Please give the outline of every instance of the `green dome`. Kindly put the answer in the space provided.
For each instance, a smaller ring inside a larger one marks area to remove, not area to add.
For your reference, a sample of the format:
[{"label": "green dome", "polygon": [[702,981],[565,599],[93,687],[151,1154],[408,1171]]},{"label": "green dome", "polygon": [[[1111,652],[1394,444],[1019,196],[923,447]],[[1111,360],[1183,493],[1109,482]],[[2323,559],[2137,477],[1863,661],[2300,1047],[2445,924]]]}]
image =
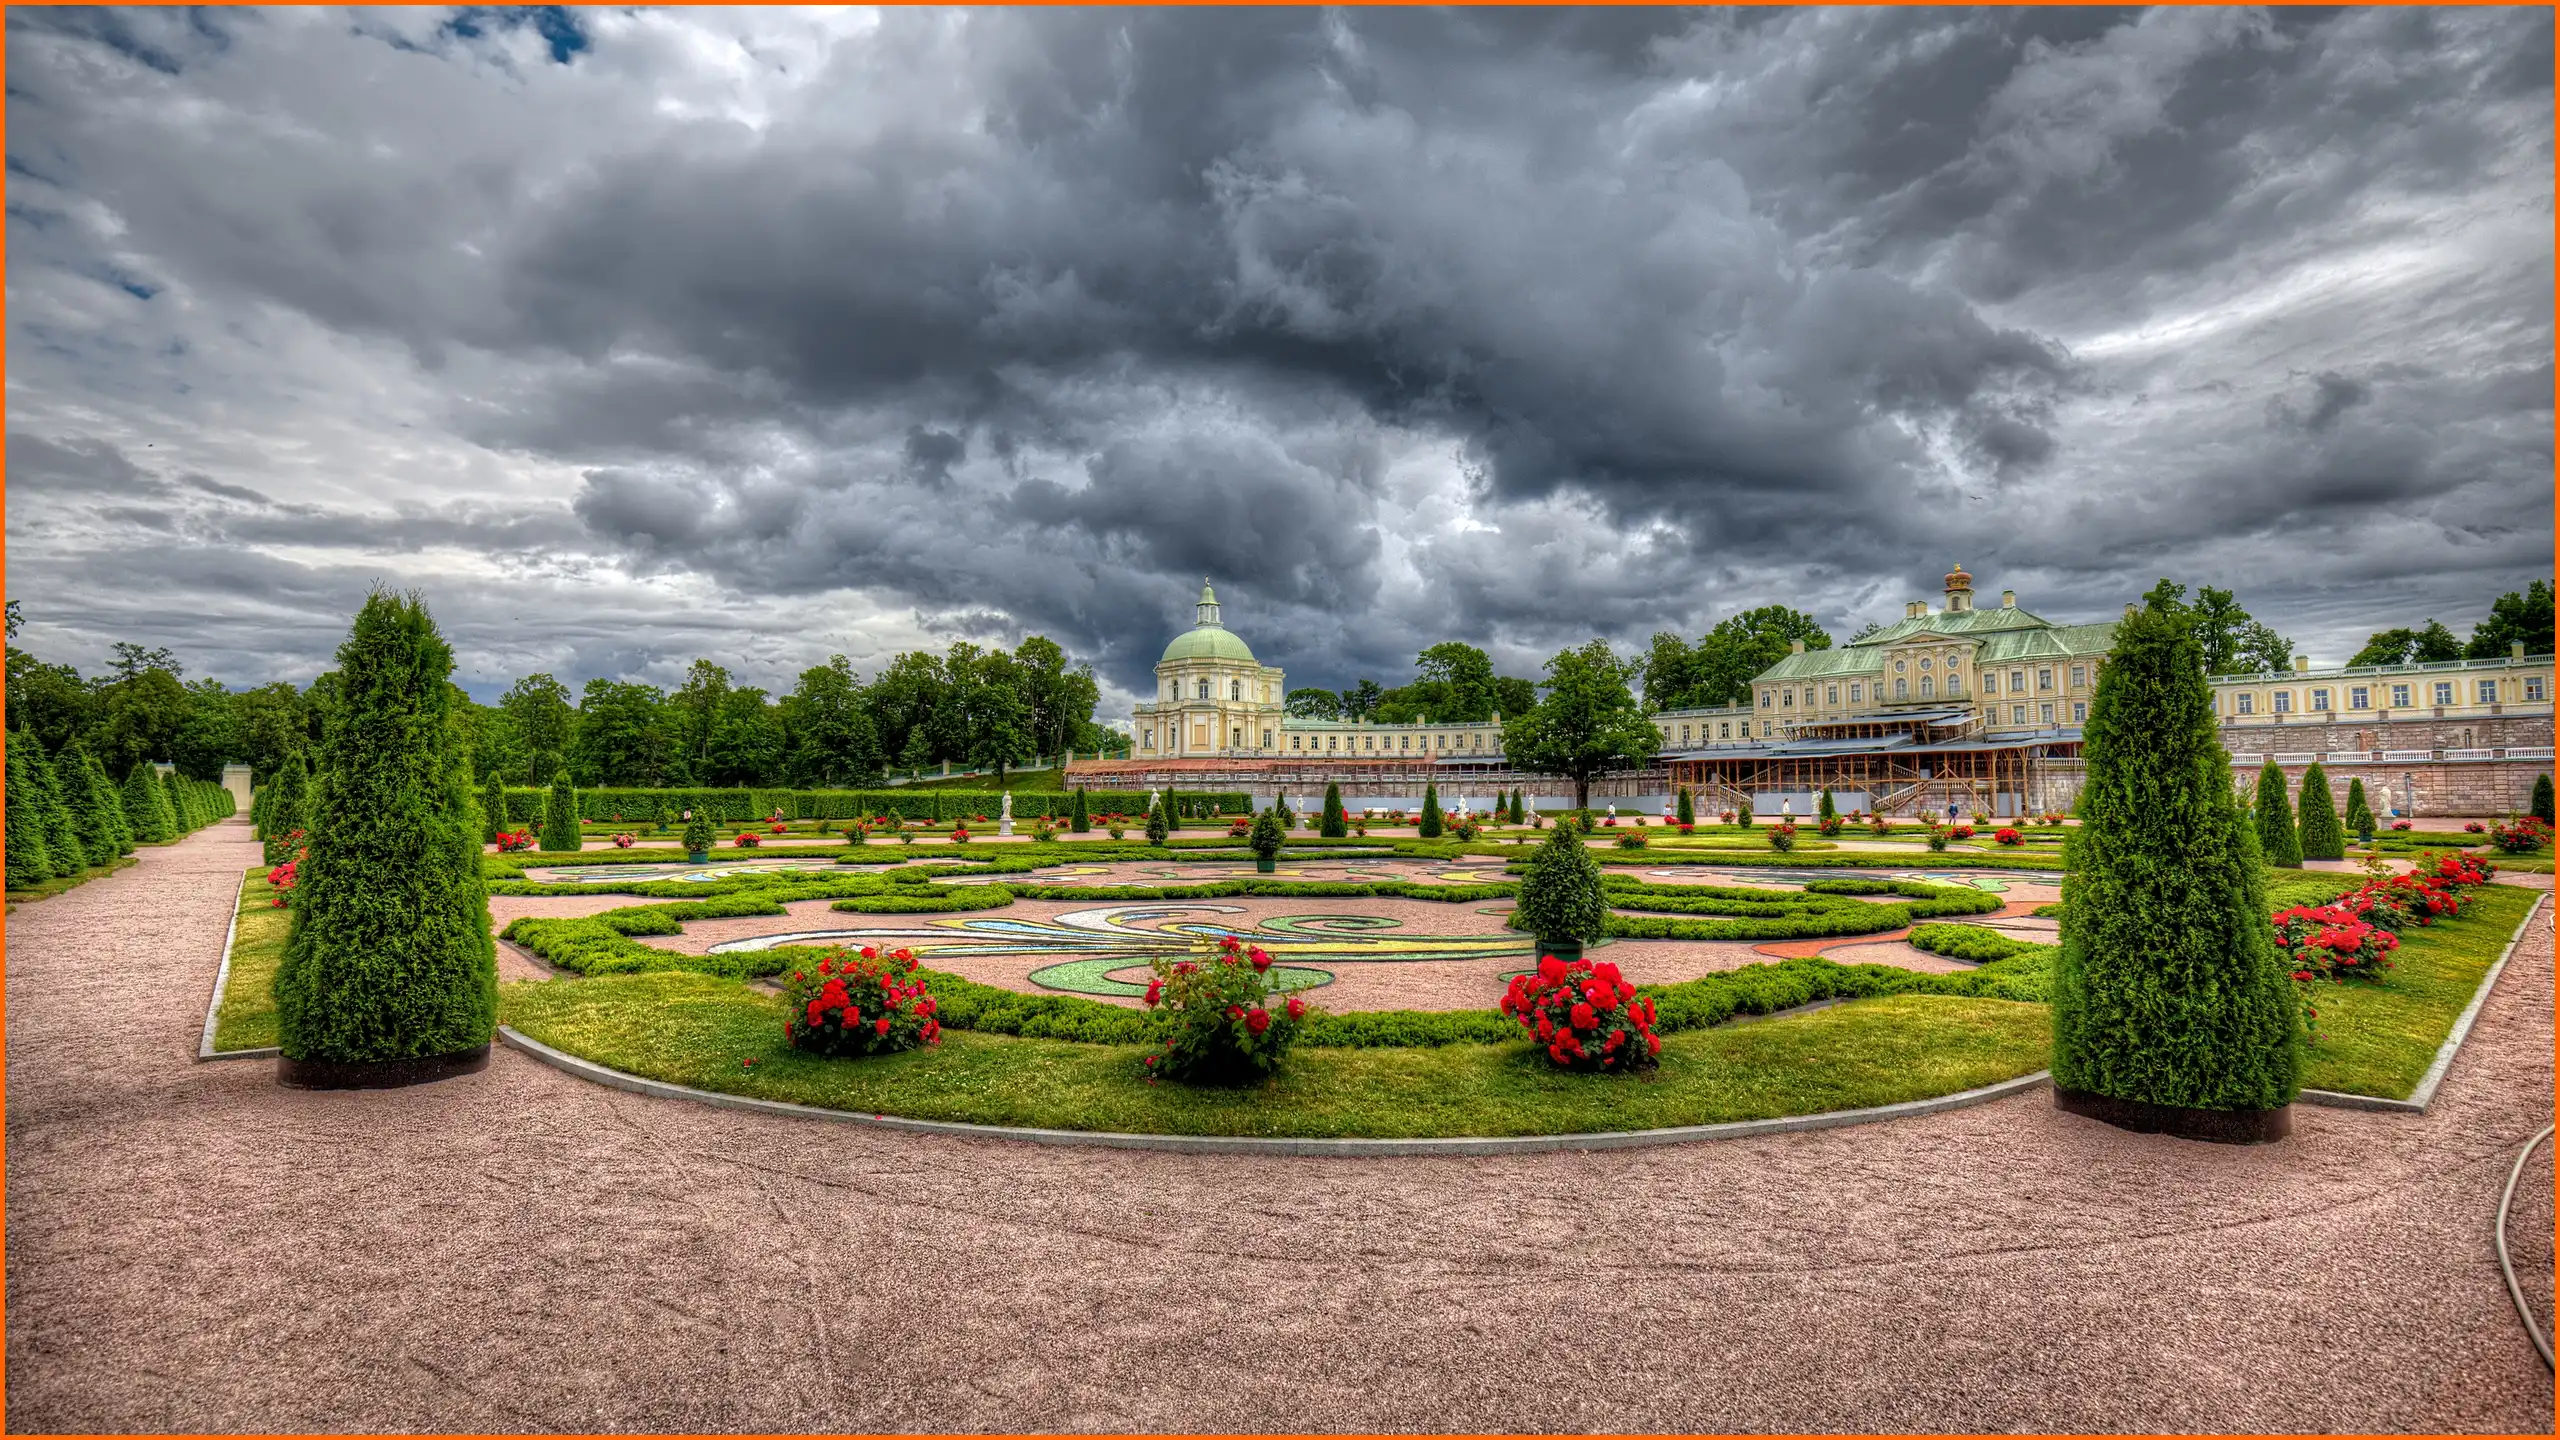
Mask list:
[{"label": "green dome", "polygon": [[1240,637],[1220,626],[1204,625],[1178,635],[1168,644],[1159,663],[1187,660],[1209,659],[1235,662],[1249,665],[1258,663],[1246,642]]}]

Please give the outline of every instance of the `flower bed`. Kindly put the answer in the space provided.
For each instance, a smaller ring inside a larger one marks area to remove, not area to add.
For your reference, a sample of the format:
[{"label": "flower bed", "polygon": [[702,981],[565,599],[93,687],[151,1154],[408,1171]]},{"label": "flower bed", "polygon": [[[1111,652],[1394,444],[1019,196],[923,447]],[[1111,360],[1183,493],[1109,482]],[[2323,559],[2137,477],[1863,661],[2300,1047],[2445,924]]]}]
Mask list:
[{"label": "flower bed", "polygon": [[1165,1078],[1193,1084],[1234,1085],[1261,1079],[1278,1069],[1309,1011],[1303,1000],[1292,993],[1275,1014],[1269,982],[1270,954],[1229,934],[1212,946],[1203,941],[1188,960],[1159,956],[1150,963],[1153,975],[1143,998],[1147,1008],[1164,1016],[1164,1040],[1140,1060],[1151,1084]]},{"label": "flower bed", "polygon": [[788,1014],[784,1022],[785,1041],[794,1049],[830,1058],[891,1053],[939,1043],[941,1030],[935,1001],[923,980],[914,978],[918,963],[911,952],[901,949],[884,956],[874,947],[864,947],[856,956],[840,946],[819,959],[813,971],[795,972],[783,990]]},{"label": "flower bed", "polygon": [[1535,972],[1514,976],[1498,1008],[1541,1042],[1551,1063],[1567,1070],[1619,1073],[1654,1066],[1662,1045],[1653,1028],[1656,1010],[1653,1000],[1638,997],[1634,984],[1624,981],[1614,963],[1579,960],[1567,963],[1551,955],[1542,957]]}]

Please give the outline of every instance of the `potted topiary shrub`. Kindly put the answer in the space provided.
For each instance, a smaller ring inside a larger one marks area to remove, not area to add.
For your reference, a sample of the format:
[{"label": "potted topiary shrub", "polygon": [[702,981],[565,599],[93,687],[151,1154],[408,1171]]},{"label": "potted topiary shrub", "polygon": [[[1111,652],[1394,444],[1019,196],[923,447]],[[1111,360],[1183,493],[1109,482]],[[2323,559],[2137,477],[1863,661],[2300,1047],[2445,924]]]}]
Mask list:
[{"label": "potted topiary shrub", "polygon": [[715,838],[715,830],[708,816],[687,808],[683,813],[682,842],[687,852],[689,861],[698,864],[706,861]]},{"label": "potted topiary shrub", "polygon": [[1586,942],[1604,933],[1607,912],[1599,868],[1574,827],[1559,826],[1528,862],[1508,924],[1533,936],[1541,956],[1553,956],[1568,963],[1580,958]]},{"label": "potted topiary shrub", "polygon": [[1738,828],[1747,829],[1752,828],[1752,808],[1749,799],[1745,798],[1738,801],[1734,812]]},{"label": "potted topiary shrub", "polygon": [[1255,816],[1250,828],[1248,844],[1254,855],[1257,873],[1275,873],[1277,858],[1285,836],[1276,808],[1264,810]]}]

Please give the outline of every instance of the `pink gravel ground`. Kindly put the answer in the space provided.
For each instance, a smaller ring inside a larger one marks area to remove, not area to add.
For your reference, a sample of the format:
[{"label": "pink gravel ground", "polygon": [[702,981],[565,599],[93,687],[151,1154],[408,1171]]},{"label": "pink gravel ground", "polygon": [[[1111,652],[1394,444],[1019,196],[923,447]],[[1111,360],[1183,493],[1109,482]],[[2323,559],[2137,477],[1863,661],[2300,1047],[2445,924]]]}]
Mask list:
[{"label": "pink gravel ground", "polygon": [[[1892,1124],[1644,1150],[1437,1161],[1190,1157],[904,1135],[636,1097],[589,1085],[502,1050],[485,1073],[400,1092],[286,1092],[263,1063],[190,1061],[238,873],[254,850],[228,824],[8,919],[7,1423],[15,1430],[2267,1430],[2548,1430],[2554,1394],[2498,1279],[2489,1227],[2513,1154],[2552,1113],[2552,932],[2539,921],[2425,1118],[2304,1108],[2290,1141],[2242,1150],[2132,1135],[2056,1111],[2043,1093]],[[2531,1283],[2550,1294],[2547,1248]]]}]

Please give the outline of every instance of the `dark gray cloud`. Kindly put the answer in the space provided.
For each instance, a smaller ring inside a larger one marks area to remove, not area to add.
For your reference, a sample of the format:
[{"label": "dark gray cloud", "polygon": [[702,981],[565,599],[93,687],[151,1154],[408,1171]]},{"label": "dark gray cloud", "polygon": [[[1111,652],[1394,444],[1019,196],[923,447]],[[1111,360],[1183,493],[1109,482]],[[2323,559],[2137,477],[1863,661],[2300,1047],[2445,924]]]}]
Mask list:
[{"label": "dark gray cloud", "polygon": [[[237,679],[310,673],[341,610],[376,577],[425,587],[478,673],[674,675],[704,652],[771,686],[835,648],[870,666],[904,647],[1047,632],[1134,691],[1206,573],[1264,658],[1315,684],[1402,676],[1421,645],[1460,636],[1519,671],[1593,633],[1627,642],[1781,600],[1847,629],[1929,591],[1951,560],[2065,618],[2105,615],[2160,574],[2223,585],[2323,654],[2417,614],[2468,615],[2550,563],[2551,16],[2531,10],[1643,10],[13,12],[10,18],[11,543],[37,646],[93,663],[115,637],[211,650]],[[171,566],[155,607],[113,589],[144,558]]]}]

